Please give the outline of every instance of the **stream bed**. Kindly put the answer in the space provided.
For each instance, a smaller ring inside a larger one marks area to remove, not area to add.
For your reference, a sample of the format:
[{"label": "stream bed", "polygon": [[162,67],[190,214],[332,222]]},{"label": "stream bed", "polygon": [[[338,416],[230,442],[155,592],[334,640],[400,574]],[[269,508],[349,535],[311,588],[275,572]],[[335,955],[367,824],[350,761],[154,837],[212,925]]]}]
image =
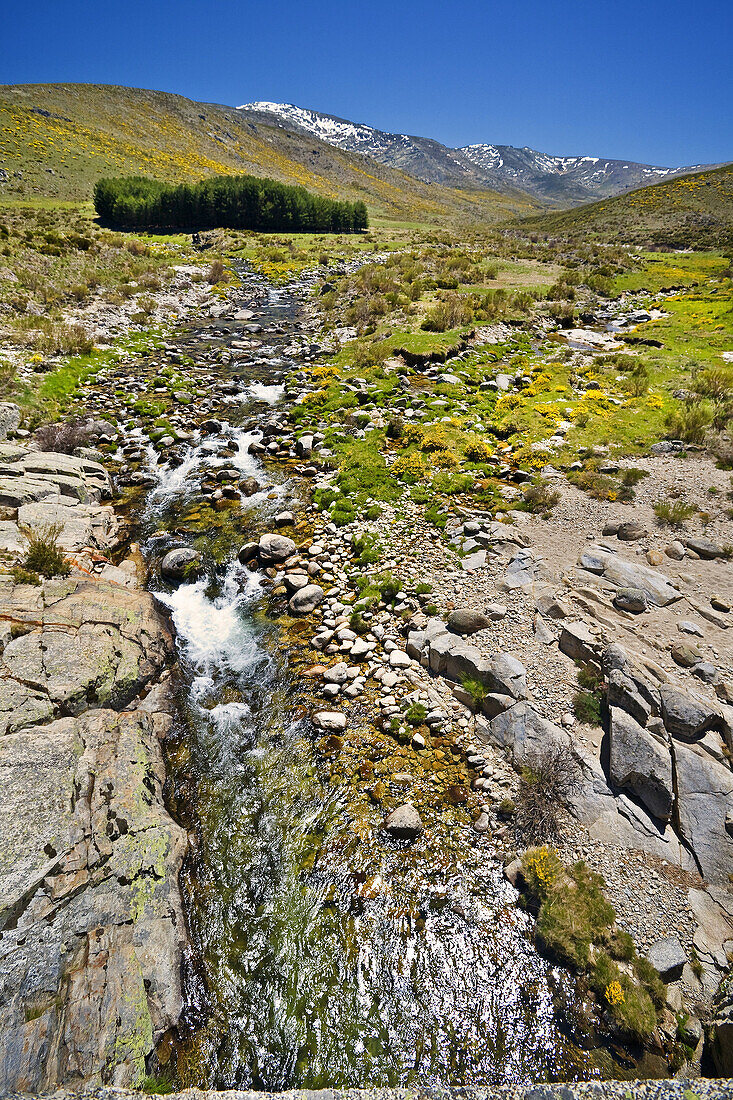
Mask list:
[{"label": "stream bed", "polygon": [[[267,615],[266,577],[239,564],[236,554],[240,543],[269,529],[284,500],[303,519],[297,483],[247,449],[282,401],[288,374],[301,368],[282,352],[297,328],[301,302],[297,291],[260,297],[255,312],[262,347],[253,359],[239,358],[226,369],[239,388],[229,405],[231,419],[205,434],[195,430],[176,466],[159,463],[150,451],[150,487],[137,527],[144,554],[151,563],[188,539],[179,517],[194,506],[202,482],[226,464],[265,487],[239,501],[228,550],[205,555],[206,574],[173,588],[153,573],[152,586],[176,625],[179,665],[179,727],[167,747],[169,806],[193,839],[182,882],[191,948],[184,962],[186,1004],[176,1035],[167,1035],[158,1050],[162,1070],[182,1086],[276,1090],[325,1087],[486,1085],[615,1075],[608,1052],[591,1044],[573,979],[538,956],[531,939],[531,920],[522,912],[489,840],[473,833],[467,807],[446,797],[446,790],[471,783],[465,767],[438,738],[426,760],[372,728],[365,709],[348,738],[323,738],[308,722],[317,700],[288,655],[310,635],[289,631]],[[365,787],[379,776],[396,802],[406,781],[427,828],[412,845],[388,839],[381,827],[386,809],[369,801]],[[188,347],[201,334],[187,333]]]}]

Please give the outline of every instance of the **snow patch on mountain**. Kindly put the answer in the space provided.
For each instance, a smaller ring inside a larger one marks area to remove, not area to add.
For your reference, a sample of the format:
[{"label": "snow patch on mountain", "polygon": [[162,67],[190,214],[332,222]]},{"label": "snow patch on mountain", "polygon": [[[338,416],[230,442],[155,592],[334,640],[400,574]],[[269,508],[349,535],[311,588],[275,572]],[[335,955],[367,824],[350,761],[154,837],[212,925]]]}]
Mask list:
[{"label": "snow patch on mountain", "polygon": [[573,156],[555,156],[526,147],[477,143],[454,149],[428,138],[385,132],[372,127],[291,104],[258,101],[241,105],[239,110],[265,118],[268,123],[298,130],[343,150],[368,156],[387,166],[402,169],[423,180],[455,186],[488,187],[499,191],[517,189],[542,198],[572,203],[607,197],[675,175],[680,175],[710,167],[700,165],[683,168],[671,168],[583,155]]},{"label": "snow patch on mountain", "polygon": [[370,155],[372,150],[377,153],[384,145],[384,138],[391,139],[390,144],[396,142],[409,143],[409,139],[406,135],[386,134],[364,124],[357,124],[328,115],[291,104],[258,101],[242,105],[237,109],[246,111],[271,114],[292,125],[313,135],[321,140],[345,150],[361,152]]}]

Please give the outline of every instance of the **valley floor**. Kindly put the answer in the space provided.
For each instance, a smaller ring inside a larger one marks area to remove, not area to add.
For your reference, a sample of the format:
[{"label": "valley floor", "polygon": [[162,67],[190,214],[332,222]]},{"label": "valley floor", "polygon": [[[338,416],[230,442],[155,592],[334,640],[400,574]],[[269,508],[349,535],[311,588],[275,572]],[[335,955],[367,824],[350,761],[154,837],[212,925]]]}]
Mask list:
[{"label": "valley floor", "polygon": [[[511,882],[537,920],[537,946],[575,975],[582,1012],[635,1058],[640,1073],[733,1074],[733,1007],[729,979],[733,935],[733,704],[731,482],[733,365],[730,268],[721,255],[625,256],[497,239],[457,243],[428,230],[383,230],[368,241],[214,239],[212,252],[194,255],[186,242],[144,241],[140,266],[125,240],[98,243],[121,283],[113,299],[91,292],[40,304],[26,253],[10,290],[3,322],[7,432],[0,483],[4,641],[3,831],[3,1011],[10,1014],[1,1061],[6,1091],[41,1092],[71,1080],[140,1085],[153,1067],[165,1080],[163,1050],[185,994],[151,962],[162,958],[173,976],[184,941],[178,874],[187,836],[163,806],[160,740],[177,768],[164,687],[174,659],[168,625],[137,575],[158,579],[169,538],[216,584],[231,565],[262,580],[269,617],[277,621],[319,752],[324,783],[348,790],[348,829],[375,846],[384,826],[416,860],[448,833]],[[191,488],[147,545],[144,566],[135,547],[144,494],[179,469]],[[20,575],[25,530],[51,522],[72,565],[67,578]],[[528,815],[549,749],[574,761],[571,787],[555,789],[554,827],[542,837]],[[75,1014],[95,1005],[100,987],[126,1006],[115,1027],[101,1010],[98,1049],[80,1052]],[[262,324],[274,279],[310,297],[303,321]],[[634,1095],[726,1096],[727,1084],[700,1081],[634,1084]],[[91,943],[98,926],[125,940],[99,960],[60,961],[66,940]],[[365,905],[390,893],[369,862],[350,900]],[[73,414],[95,421],[77,440],[43,432],[43,424]],[[118,947],[140,979],[132,992],[110,980]],[[568,1096],[622,1095],[606,1082],[572,1086]],[[507,1097],[556,1095],[553,1086],[495,1092]],[[218,449],[215,473],[197,449],[209,435]],[[131,737],[132,772],[109,750]],[[95,345],[64,354],[67,334]],[[244,463],[235,433],[249,432]],[[182,568],[169,587],[196,579]],[[558,897],[572,918],[557,918]],[[32,1066],[43,1047],[43,1074]]]}]

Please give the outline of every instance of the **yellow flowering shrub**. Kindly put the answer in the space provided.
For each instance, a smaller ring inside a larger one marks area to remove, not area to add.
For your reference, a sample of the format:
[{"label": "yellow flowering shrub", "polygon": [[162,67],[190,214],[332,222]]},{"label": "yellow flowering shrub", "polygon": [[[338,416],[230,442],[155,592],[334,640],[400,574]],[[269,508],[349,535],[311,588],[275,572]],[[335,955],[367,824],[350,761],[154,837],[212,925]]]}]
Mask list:
[{"label": "yellow flowering shrub", "polygon": [[557,882],[562,873],[562,864],[555,850],[546,846],[543,846],[527,850],[522,858],[522,870],[531,891],[539,898],[544,898],[553,885]]},{"label": "yellow flowering shrub", "polygon": [[306,393],[302,400],[302,404],[308,406],[316,406],[321,405],[325,402],[327,394],[326,388]]},{"label": "yellow flowering shrub", "polygon": [[605,993],[605,997],[609,1005],[614,1006],[624,1003],[625,999],[625,993],[619,981],[612,981],[606,986]]},{"label": "yellow flowering shrub", "polygon": [[436,451],[432,453],[432,461],[435,466],[445,469],[455,469],[460,463],[459,459],[454,453],[447,449]]},{"label": "yellow flowering shrub", "polygon": [[330,364],[324,364],[313,367],[310,373],[312,378],[318,381],[329,382],[338,379],[341,372],[337,366]]},{"label": "yellow flowering shrub", "polygon": [[402,438],[406,444],[416,443],[418,446],[422,444],[424,437],[424,431],[420,425],[412,423],[406,423],[402,433]]},{"label": "yellow flowering shrub", "polygon": [[[498,414],[504,413],[506,411],[518,408],[522,402],[522,397],[518,394],[506,394],[497,400],[495,408]],[[526,394],[529,391],[525,390]]]},{"label": "yellow flowering shrub", "polygon": [[391,472],[396,476],[402,480],[409,481],[416,481],[422,479],[426,474],[426,465],[425,460],[422,455],[416,452],[405,452],[396,458],[391,467]]},{"label": "yellow flowering shrub", "polygon": [[421,450],[428,452],[433,452],[447,450],[451,444],[444,427],[438,426],[429,426],[424,431],[421,446]]},{"label": "yellow flowering shrub", "polygon": [[490,460],[493,452],[488,442],[478,436],[474,436],[469,440],[464,449],[464,453],[471,461],[478,462],[485,462]]},{"label": "yellow flowering shrub", "polygon": [[538,403],[535,407],[535,412],[544,418],[552,421],[553,423],[558,424],[561,422],[562,418],[559,414],[557,407],[550,403]]}]

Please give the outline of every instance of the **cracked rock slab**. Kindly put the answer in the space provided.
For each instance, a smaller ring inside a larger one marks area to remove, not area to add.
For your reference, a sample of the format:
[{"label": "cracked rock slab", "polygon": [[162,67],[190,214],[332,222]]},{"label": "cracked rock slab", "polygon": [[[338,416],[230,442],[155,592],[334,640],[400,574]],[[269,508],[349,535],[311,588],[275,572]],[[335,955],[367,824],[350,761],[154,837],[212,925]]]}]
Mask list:
[{"label": "cracked rock slab", "polygon": [[[172,640],[152,596],[106,581],[77,576],[44,583],[43,588],[0,584],[0,620],[13,628],[0,659],[0,732],[10,732],[62,714],[80,714],[91,705],[119,709],[128,704],[162,670],[172,654]],[[23,593],[30,587],[26,604]]]},{"label": "cracked rock slab", "polygon": [[123,1085],[139,1084],[145,1072],[145,1057],[161,1034],[177,1020],[182,1004],[179,959],[185,937],[177,880],[186,836],[167,814],[162,803],[163,766],[153,713],[96,710],[77,718],[67,718],[0,738],[0,988],[0,1091],[49,1092],[61,1081],[70,1086],[92,1081]]}]

